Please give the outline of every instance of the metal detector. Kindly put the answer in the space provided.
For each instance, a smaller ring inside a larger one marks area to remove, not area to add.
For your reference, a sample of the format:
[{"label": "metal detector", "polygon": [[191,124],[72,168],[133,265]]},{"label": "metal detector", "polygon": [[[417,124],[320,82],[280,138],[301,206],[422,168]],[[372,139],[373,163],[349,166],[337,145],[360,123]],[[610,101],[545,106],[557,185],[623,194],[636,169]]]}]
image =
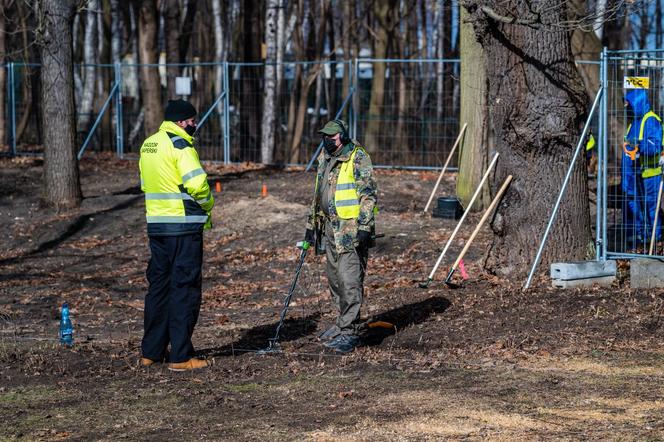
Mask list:
[{"label": "metal detector", "polygon": [[268,340],[268,347],[258,351],[259,354],[277,353],[281,351],[279,344],[279,335],[289,308],[289,305],[295,289],[304,262],[310,245],[308,242],[305,241],[297,244],[301,251],[299,261],[296,270],[295,275],[287,295],[284,300],[284,303],[279,322],[275,331],[274,337]]}]

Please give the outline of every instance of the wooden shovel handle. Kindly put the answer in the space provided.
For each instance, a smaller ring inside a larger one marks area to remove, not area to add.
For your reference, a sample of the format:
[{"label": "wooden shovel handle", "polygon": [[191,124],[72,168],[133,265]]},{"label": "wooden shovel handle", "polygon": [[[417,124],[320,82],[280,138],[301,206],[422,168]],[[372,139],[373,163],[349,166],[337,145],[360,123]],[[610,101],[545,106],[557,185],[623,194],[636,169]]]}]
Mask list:
[{"label": "wooden shovel handle", "polygon": [[656,231],[661,203],[662,195],[664,180],[664,176],[660,177],[660,181],[658,193],[654,223],[652,229],[650,245],[649,250],[649,255],[653,254],[656,237]]},{"label": "wooden shovel handle", "polygon": [[472,242],[479,232],[481,228],[484,223],[488,218],[493,210],[500,200],[503,194],[512,180],[512,175],[509,175],[506,179],[476,227],[472,233],[458,257],[452,266],[451,271],[457,270],[456,269],[465,254],[469,248]]},{"label": "wooden shovel handle", "polygon": [[467,127],[467,123],[465,123],[460,131],[456,140],[451,150],[441,171],[423,212],[426,213],[433,199],[437,189],[445,172],[460,141]]}]

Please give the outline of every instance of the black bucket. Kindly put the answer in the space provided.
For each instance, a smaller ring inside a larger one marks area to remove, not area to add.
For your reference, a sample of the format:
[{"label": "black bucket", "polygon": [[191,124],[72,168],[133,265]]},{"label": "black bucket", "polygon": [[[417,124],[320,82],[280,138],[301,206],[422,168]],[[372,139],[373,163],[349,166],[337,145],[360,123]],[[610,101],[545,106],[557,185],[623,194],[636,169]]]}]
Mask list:
[{"label": "black bucket", "polygon": [[437,207],[433,208],[432,217],[451,219],[459,219],[463,213],[463,209],[460,203],[456,197],[439,197],[437,200]]}]

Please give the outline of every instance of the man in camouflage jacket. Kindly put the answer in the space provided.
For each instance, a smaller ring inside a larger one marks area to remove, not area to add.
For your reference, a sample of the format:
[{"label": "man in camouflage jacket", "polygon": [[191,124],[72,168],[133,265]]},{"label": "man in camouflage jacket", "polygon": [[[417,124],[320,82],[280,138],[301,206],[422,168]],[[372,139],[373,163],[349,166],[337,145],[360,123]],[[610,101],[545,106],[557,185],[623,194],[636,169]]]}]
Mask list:
[{"label": "man in camouflage jacket", "polygon": [[319,157],[314,197],[308,221],[305,241],[313,244],[316,230],[322,233],[327,262],[326,268],[332,301],[338,313],[336,323],[320,335],[320,339],[326,341],[325,345],[341,353],[352,351],[359,344],[360,313],[363,297],[363,284],[368,256],[368,249],[372,243],[375,221],[374,216],[377,205],[377,188],[370,157],[363,147],[349,137],[346,123],[342,120],[331,120],[319,132],[323,137],[324,148]]}]

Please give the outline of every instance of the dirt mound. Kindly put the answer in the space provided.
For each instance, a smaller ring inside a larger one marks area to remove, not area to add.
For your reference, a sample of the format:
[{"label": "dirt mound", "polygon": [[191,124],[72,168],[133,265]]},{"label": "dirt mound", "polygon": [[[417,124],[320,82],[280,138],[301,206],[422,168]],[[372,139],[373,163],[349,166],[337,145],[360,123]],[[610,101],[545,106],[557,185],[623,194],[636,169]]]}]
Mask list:
[{"label": "dirt mound", "polygon": [[[255,198],[241,197],[229,203],[221,203],[213,209],[213,220],[221,220],[222,228],[234,231],[239,231],[248,227],[263,228],[269,226],[291,222],[296,220],[304,226],[304,220],[307,215],[308,210],[308,206],[301,204],[290,202],[272,196],[268,196],[263,198]],[[232,223],[226,222],[233,219]]]}]

